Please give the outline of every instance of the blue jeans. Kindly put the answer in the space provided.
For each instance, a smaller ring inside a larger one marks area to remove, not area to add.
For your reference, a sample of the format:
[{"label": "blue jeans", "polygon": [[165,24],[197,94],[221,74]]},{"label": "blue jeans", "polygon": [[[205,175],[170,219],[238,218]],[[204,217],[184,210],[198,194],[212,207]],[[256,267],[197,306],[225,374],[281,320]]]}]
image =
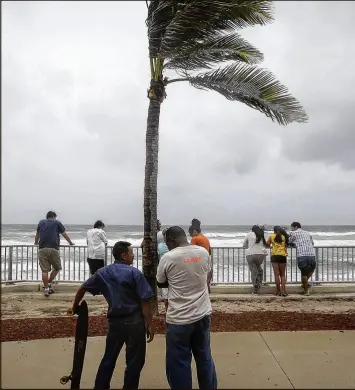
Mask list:
[{"label": "blue jeans", "polygon": [[198,383],[200,389],[217,389],[217,377],[214,362],[211,354],[210,341],[210,326],[211,320],[209,315],[194,323],[183,325],[167,324],[166,337],[166,376],[171,389],[192,389],[192,380],[191,363],[193,354],[196,363]]},{"label": "blue jeans", "polygon": [[106,347],[105,352],[98,370],[95,382],[95,389],[109,389],[111,380],[116,364],[117,359],[124,344],[126,344],[126,367],[124,379],[123,389],[138,389],[141,371],[145,363],[146,349],[146,330],[144,321],[134,322],[126,322],[123,320],[111,320],[109,323],[109,328],[106,340]]}]

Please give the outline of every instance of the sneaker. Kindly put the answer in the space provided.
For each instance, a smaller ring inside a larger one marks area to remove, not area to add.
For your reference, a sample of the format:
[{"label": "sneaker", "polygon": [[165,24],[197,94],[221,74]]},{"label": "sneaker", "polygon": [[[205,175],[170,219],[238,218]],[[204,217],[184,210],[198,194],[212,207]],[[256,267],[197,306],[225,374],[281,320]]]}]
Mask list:
[{"label": "sneaker", "polygon": [[51,284],[47,285],[49,286],[49,293],[52,294],[54,293],[54,291]]},{"label": "sneaker", "polygon": [[310,290],[309,289],[303,294],[306,296],[310,296],[311,294],[310,295]]},{"label": "sneaker", "polygon": [[50,296],[50,292],[48,287],[47,289],[44,289],[44,295],[45,297],[49,297]]}]

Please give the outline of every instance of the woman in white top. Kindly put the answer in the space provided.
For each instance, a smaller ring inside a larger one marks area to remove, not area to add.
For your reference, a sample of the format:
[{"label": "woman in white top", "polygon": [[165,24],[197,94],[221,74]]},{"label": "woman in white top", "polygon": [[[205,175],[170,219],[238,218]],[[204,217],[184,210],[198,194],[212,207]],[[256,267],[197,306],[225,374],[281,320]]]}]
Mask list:
[{"label": "woman in white top", "polygon": [[267,253],[266,246],[266,242],[263,229],[256,225],[254,225],[251,232],[248,233],[243,245],[244,248],[247,248],[246,253],[246,257],[250,270],[251,274],[251,278],[254,289],[253,294],[259,294],[262,283],[263,277],[263,269],[261,266],[264,261],[265,261]]},{"label": "woman in white top", "polygon": [[87,235],[88,255],[87,261],[90,269],[90,274],[93,275],[100,268],[104,267],[105,263],[105,259],[106,247],[108,243],[105,231],[103,230],[105,226],[103,222],[99,220],[94,224],[94,228],[87,231]]}]

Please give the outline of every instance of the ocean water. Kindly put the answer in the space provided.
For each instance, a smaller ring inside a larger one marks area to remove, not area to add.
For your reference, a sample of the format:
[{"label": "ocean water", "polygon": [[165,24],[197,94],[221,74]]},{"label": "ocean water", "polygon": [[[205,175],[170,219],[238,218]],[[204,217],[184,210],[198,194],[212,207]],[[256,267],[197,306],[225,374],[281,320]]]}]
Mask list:
[{"label": "ocean water", "polygon": [[[305,226],[304,228],[312,232],[313,238],[316,246],[321,247],[316,251],[317,267],[314,277],[317,282],[355,282],[355,226]],[[242,246],[246,233],[250,231],[251,226],[223,226],[212,225],[203,227],[203,232],[210,240],[212,248],[213,277],[214,283],[250,283],[250,274],[245,255],[245,251]],[[41,280],[41,273],[38,263],[38,247],[25,245],[33,245],[36,228],[36,225],[2,225],[1,270],[1,280]],[[63,269],[58,275],[57,280],[62,281],[85,281],[89,276],[89,271],[87,263],[86,232],[92,226],[84,225],[66,225],[66,229],[75,246],[71,247],[67,246],[60,249],[61,260]],[[134,265],[142,270],[142,254],[139,248],[143,235],[143,226],[115,225],[117,226],[107,226],[106,231],[110,247],[117,241],[122,240],[129,241],[135,247],[135,256]],[[288,249],[287,282],[299,283],[300,275],[296,262],[296,249]],[[269,254],[264,264],[264,282],[273,284],[274,278]],[[113,263],[112,250],[108,247],[107,264]],[[272,226],[268,226],[266,230],[266,238],[271,232]],[[62,237],[61,245],[68,244]],[[189,227],[183,226],[186,231]],[[17,247],[11,248],[12,244]]]},{"label": "ocean water", "polygon": [[[320,226],[315,225],[311,226],[304,226],[304,229],[309,230],[312,234],[316,246],[355,246],[355,225],[342,226],[332,225]],[[241,247],[243,243],[246,233],[250,231],[251,226],[239,225],[228,226],[210,225],[202,226],[203,232],[210,240],[212,247]],[[14,245],[26,245],[33,244],[36,230],[36,225],[1,225],[1,246]],[[143,235],[143,227],[135,225],[112,225],[105,228],[110,245],[114,245],[115,241],[124,240],[131,242],[133,246],[140,246]],[[86,231],[93,226],[86,225],[65,225],[67,232],[72,240],[77,245],[86,245]],[[266,237],[272,232],[272,226],[266,226]],[[67,242],[61,237],[61,244],[65,245]],[[181,226],[187,231],[189,226]]]}]

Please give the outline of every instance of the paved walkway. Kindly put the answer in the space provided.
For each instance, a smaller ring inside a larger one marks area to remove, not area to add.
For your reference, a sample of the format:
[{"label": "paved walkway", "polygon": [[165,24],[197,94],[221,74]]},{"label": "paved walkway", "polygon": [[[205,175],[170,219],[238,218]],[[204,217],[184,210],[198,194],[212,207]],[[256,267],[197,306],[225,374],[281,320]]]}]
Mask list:
[{"label": "paved walkway", "polygon": [[[212,351],[215,361],[218,376],[219,388],[275,388],[350,388],[355,389],[355,331],[319,331],[315,332],[270,332],[216,333],[212,334]],[[25,342],[10,342],[2,343],[1,376],[1,388],[70,388],[69,384],[63,386],[58,382],[61,376],[69,374],[72,361],[74,339],[55,339],[53,340],[40,340]],[[152,343],[148,345],[147,360],[141,376],[140,388],[168,388],[165,375],[165,337],[158,335]],[[82,388],[93,388],[97,368],[103,354],[105,337],[95,337],[88,340],[82,383]],[[124,366],[124,353],[119,358],[110,388],[121,388]],[[195,371],[194,373],[194,388],[198,388]]]}]

